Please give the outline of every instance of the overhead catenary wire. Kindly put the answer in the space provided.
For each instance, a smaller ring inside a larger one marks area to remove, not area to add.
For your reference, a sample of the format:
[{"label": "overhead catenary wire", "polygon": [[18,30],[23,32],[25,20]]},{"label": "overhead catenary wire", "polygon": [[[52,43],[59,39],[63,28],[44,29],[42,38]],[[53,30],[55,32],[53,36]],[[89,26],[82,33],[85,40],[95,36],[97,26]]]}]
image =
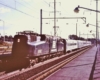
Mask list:
[{"label": "overhead catenary wire", "polygon": [[[31,7],[33,7],[33,6],[26,2],[27,1],[21,0],[23,2]],[[34,8],[36,9],[35,6]]]},{"label": "overhead catenary wire", "polygon": [[[15,7],[16,5],[16,9],[17,7],[17,3],[31,10],[32,11],[34,11],[34,9],[33,9],[29,7],[24,4],[21,3],[17,1],[14,3],[16,3]],[[35,11],[35,12],[36,12],[37,11]]]},{"label": "overhead catenary wire", "polygon": [[[32,10],[33,11],[35,9],[35,13],[36,13],[37,8],[32,6],[28,3],[26,1],[22,0],[22,2],[26,3],[24,4],[22,4],[22,3],[15,0],[14,0],[15,2],[15,8],[17,8],[17,3],[19,3],[19,4]],[[44,9],[43,10],[44,12],[48,13],[50,12]],[[48,5],[50,4],[44,0],[43,1]],[[27,6],[25,4],[29,5],[30,6],[30,7]],[[34,9],[30,8],[31,7],[33,7]],[[50,5],[50,7],[51,7],[51,6]],[[52,6],[52,8],[53,8],[53,7]],[[38,11],[39,13],[39,10]]]},{"label": "overhead catenary wire", "polygon": [[[27,2],[23,0],[20,0],[29,6],[32,7],[37,10],[38,7],[34,7],[30,4]],[[43,0],[48,6],[49,4],[49,3]],[[45,12],[47,12],[46,9]],[[34,0],[34,1],[35,1],[36,0]],[[41,1],[41,3],[42,3],[42,2]],[[43,4],[43,6],[44,6],[44,5]],[[52,6],[52,8],[53,8],[53,7]],[[44,10],[44,9],[43,8],[43,10]]]},{"label": "overhead catenary wire", "polygon": [[29,14],[22,11],[15,8],[2,3],[0,3],[2,5],[12,9],[24,14],[31,17],[35,18],[37,18]]},{"label": "overhead catenary wire", "polygon": [[49,5],[51,4],[44,0],[43,1],[52,8],[54,9],[54,7],[52,6]]}]

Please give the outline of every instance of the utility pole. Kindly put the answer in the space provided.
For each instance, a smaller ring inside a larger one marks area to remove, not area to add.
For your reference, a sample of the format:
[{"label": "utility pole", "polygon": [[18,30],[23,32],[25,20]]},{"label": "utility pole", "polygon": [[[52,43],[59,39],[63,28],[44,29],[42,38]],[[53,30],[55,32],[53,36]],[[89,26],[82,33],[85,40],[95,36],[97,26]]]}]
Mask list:
[{"label": "utility pole", "polygon": [[0,22],[1,20],[3,23],[3,30],[4,42],[5,40],[5,27],[4,29],[5,25],[4,21],[2,20],[0,18]]},{"label": "utility pole", "polygon": [[56,0],[54,0],[54,36],[56,36]]},{"label": "utility pole", "polygon": [[42,34],[42,9],[40,9],[40,34]]},{"label": "utility pole", "polygon": [[77,35],[77,22],[76,24],[76,37]]},{"label": "utility pole", "polygon": [[57,32],[56,28],[60,28],[56,25],[56,18],[57,20],[56,13],[61,11],[57,11],[56,8],[56,2],[57,4],[56,0],[54,0],[53,4],[54,2],[54,11],[52,11],[54,14],[54,18],[53,16],[54,22],[54,27],[53,25],[54,31],[54,36],[57,36]]},{"label": "utility pole", "polygon": [[54,27],[53,25],[54,31],[54,36],[57,36],[57,32],[56,28],[60,28],[57,26],[56,25],[56,18],[57,20],[56,16],[56,12],[60,12],[58,11],[56,11],[56,2],[57,4],[56,0],[54,0],[53,4],[54,2],[54,6],[52,7],[54,7],[54,11],[50,11],[55,14],[53,16],[52,18],[49,17],[45,18],[42,17],[43,13],[42,12],[42,8],[40,11],[40,33],[41,35],[43,31],[42,30],[42,19],[52,19],[54,20]]},{"label": "utility pole", "polygon": [[[98,39],[97,35],[98,37],[98,12],[96,12],[96,45],[97,46]],[[98,10],[98,0],[96,0],[96,11]]]},{"label": "utility pole", "polygon": [[77,30],[78,32],[77,27],[78,23],[78,19],[77,18],[76,27],[76,37],[77,35]]}]

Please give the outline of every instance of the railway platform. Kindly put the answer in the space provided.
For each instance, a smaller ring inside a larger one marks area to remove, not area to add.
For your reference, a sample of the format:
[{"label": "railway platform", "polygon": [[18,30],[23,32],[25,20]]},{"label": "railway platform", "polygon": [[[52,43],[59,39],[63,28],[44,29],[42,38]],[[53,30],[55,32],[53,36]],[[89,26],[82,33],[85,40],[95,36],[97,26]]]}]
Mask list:
[{"label": "railway platform", "polygon": [[96,65],[94,65],[93,78],[92,80],[100,80],[100,44],[98,47],[98,50],[95,63],[94,64]]},{"label": "railway platform", "polygon": [[[92,79],[96,80],[100,80],[100,74],[97,73],[100,73],[100,54],[98,51],[100,50],[99,46],[95,46],[91,48],[91,49],[84,53],[79,56],[64,66],[62,67],[54,73],[50,75],[50,76],[45,79],[46,80],[94,80]],[[98,63],[99,64],[95,65],[96,61]],[[98,77],[99,75],[99,79],[96,79],[96,77]],[[99,59],[95,59],[98,58],[99,58]],[[98,70],[99,68],[99,72]],[[99,57],[96,57],[97,56]]]}]

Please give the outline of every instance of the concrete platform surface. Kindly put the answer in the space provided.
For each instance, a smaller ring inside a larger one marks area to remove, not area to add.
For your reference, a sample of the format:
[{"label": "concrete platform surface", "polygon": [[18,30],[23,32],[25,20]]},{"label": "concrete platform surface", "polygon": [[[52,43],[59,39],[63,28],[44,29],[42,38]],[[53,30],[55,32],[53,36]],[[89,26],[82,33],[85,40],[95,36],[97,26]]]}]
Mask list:
[{"label": "concrete platform surface", "polygon": [[97,55],[96,60],[95,68],[93,76],[93,80],[100,80],[100,44],[98,47],[98,51]]},{"label": "concrete platform surface", "polygon": [[83,54],[79,56],[75,59],[70,62],[54,73],[47,78],[43,80],[89,80],[90,74],[92,69],[93,63],[94,62],[97,49],[97,47],[95,46],[93,47],[89,50]]}]

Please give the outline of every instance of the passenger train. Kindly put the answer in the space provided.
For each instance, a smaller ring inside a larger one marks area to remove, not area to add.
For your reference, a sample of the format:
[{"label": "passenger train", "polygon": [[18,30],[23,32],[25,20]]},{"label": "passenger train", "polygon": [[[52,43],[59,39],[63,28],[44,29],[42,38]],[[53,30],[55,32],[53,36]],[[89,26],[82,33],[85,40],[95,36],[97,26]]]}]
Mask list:
[{"label": "passenger train", "polygon": [[69,51],[76,50],[76,49],[91,45],[91,42],[90,41],[72,40],[63,39],[63,38],[57,36],[57,37],[49,35],[42,34],[38,34],[32,31],[22,31],[24,32],[19,32],[14,36],[12,50],[11,54],[7,55],[8,56],[0,55],[1,56],[3,56],[3,58],[0,57],[0,69],[1,69],[0,71],[4,70],[4,71],[8,72],[19,69],[25,68],[31,65],[34,65],[34,63],[42,61],[46,59],[52,58],[53,57],[62,55]]}]

